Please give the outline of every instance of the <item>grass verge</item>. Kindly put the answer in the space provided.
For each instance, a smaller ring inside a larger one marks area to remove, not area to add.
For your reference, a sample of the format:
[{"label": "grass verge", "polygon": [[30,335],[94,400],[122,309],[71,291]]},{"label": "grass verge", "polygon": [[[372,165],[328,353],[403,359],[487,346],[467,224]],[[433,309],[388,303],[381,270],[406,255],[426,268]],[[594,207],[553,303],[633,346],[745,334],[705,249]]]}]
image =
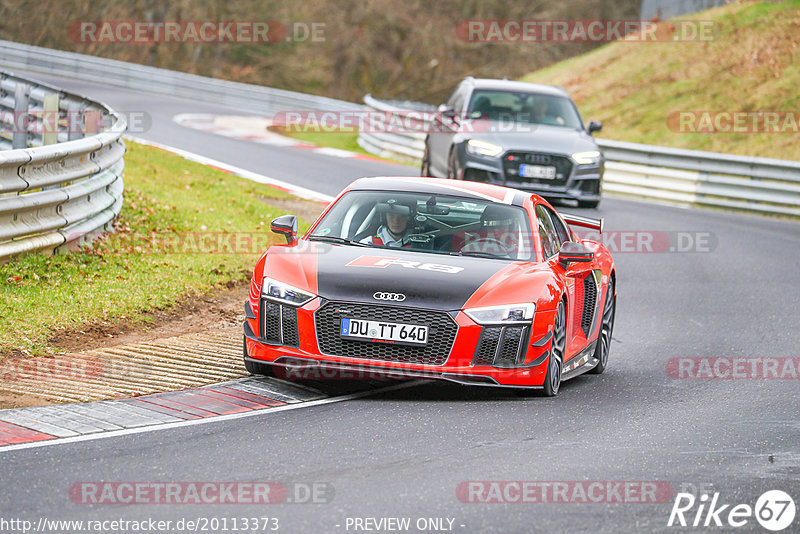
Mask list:
[{"label": "grass verge", "polygon": [[[269,232],[269,220],[292,209],[293,198],[280,190],[245,180],[158,149],[128,142],[125,173],[125,202],[114,233],[97,242],[93,248],[62,255],[31,254],[14,259],[0,268],[0,354],[40,355],[53,352],[51,339],[60,332],[80,330],[82,325],[97,322],[112,324],[116,321],[147,322],[151,311],[167,309],[187,295],[202,293],[247,279],[254,263],[264,249],[282,238]],[[301,231],[309,224],[300,220]]]},{"label": "grass verge", "polygon": [[[680,20],[713,21],[715,30],[709,41],[614,42],[593,51],[523,76],[523,81],[558,85],[567,88],[586,120],[603,120],[602,137],[617,140],[727,153],[795,160],[800,160],[800,149],[797,111],[800,107],[800,51],[797,38],[800,28],[800,0],[791,0],[784,2],[740,2],[692,15],[680,16]],[[746,133],[723,121],[713,134],[702,121],[704,111],[712,115],[719,112],[788,112],[795,120],[778,122],[779,130],[760,133]],[[697,112],[694,126],[675,124],[679,112]],[[661,23],[660,30],[670,31],[670,23]]]},{"label": "grass verge", "polygon": [[273,126],[271,129],[277,133],[295,139],[315,145],[339,149],[372,156],[375,156],[367,152],[357,144],[358,132],[294,132],[281,127]]}]

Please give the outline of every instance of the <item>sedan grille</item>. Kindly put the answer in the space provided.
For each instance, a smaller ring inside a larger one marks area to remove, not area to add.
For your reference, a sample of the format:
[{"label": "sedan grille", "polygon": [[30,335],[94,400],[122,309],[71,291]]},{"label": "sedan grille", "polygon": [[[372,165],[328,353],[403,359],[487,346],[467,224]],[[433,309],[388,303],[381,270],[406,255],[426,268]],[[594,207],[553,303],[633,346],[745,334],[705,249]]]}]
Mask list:
[{"label": "sedan grille", "polygon": [[[454,343],[458,328],[455,322],[448,313],[428,310],[402,307],[369,305],[343,302],[328,302],[317,311],[315,317],[318,343],[321,352],[327,355],[414,364],[440,366],[446,362]],[[341,321],[344,317],[368,320],[423,325],[429,326],[428,343],[424,346],[415,346],[345,339],[340,336]]]},{"label": "sedan grille", "polygon": [[[569,178],[573,167],[573,163],[568,157],[541,153],[523,152],[511,152],[503,155],[503,167],[506,180],[511,182],[537,184],[565,185]],[[555,179],[546,179],[522,177],[519,176],[519,169],[521,164],[544,166],[551,166],[555,167]]]}]

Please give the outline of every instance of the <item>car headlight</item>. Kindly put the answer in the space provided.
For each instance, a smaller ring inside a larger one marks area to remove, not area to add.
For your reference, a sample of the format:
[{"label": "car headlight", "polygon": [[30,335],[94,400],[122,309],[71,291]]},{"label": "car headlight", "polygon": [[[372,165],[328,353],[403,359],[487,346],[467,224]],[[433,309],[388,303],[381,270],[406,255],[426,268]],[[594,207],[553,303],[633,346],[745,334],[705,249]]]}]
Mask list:
[{"label": "car headlight", "polygon": [[584,165],[597,165],[600,161],[601,155],[600,151],[590,151],[580,152],[572,154],[572,158],[579,164]]},{"label": "car headlight", "polygon": [[463,311],[475,322],[482,325],[491,325],[495,324],[499,325],[510,324],[529,323],[533,318],[536,306],[532,303],[509,305],[467,309]]},{"label": "car headlight", "polygon": [[262,296],[267,299],[297,307],[304,305],[315,297],[315,295],[301,290],[287,284],[266,277],[263,279],[262,292]]},{"label": "car headlight", "polygon": [[467,152],[473,154],[493,157],[498,155],[503,152],[503,147],[492,143],[475,139],[472,139],[467,142]]}]

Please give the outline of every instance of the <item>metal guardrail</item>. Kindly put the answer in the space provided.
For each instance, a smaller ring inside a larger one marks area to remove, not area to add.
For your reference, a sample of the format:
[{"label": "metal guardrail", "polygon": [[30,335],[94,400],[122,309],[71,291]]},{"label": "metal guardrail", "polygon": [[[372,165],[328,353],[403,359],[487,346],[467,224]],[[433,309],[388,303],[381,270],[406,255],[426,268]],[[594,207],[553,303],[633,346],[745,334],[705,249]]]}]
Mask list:
[{"label": "metal guardrail", "polygon": [[657,16],[662,20],[670,19],[682,15],[690,14],[706,10],[729,3],[729,0],[642,0],[641,4],[640,15],[640,20],[650,20]]},{"label": "metal guardrail", "polygon": [[249,84],[234,82],[130,63],[97,57],[0,40],[0,64],[6,68],[26,70],[139,90],[146,88],[148,92],[163,94],[232,107],[255,113],[272,113],[283,110],[311,111],[316,110],[363,110],[363,105],[335,99]]},{"label": "metal guardrail", "polygon": [[[604,186],[606,192],[654,200],[795,217],[800,217],[800,163],[789,161],[677,149],[597,139],[607,158]],[[420,103],[380,101],[368,95],[364,99],[367,106],[328,98],[270,88],[215,79],[101,58],[4,41],[0,41],[0,65],[136,89],[147,87],[148,91],[221,104],[255,113],[271,114],[280,111],[342,111],[372,109],[388,112],[403,110],[432,111],[433,107]],[[424,150],[424,133],[361,132],[357,144],[375,155],[419,163]]]},{"label": "metal guardrail", "polygon": [[[603,187],[605,192],[667,202],[800,218],[800,162],[663,147],[601,139],[596,139],[607,159]],[[423,157],[425,134],[420,132],[398,133],[376,132],[359,134],[358,143],[363,149],[380,156],[406,160],[418,164]],[[380,101],[367,94],[363,100],[370,109],[386,112],[415,110],[420,111],[432,111],[428,104],[404,103]]]},{"label": "metal guardrail", "polygon": [[[80,96],[64,92],[56,88],[0,73],[0,263],[17,254],[39,250],[55,250],[83,242],[100,232],[107,230],[121,209],[123,185],[122,178],[124,146],[121,137],[126,128],[126,122],[108,107]],[[363,105],[334,99],[254,85],[233,82],[113,60],[0,40],[0,65],[4,69],[16,69],[129,88],[219,104],[256,113],[270,114],[283,110],[363,110]],[[39,119],[21,129],[13,123],[21,109],[34,116],[49,109],[46,101],[58,94],[57,109],[63,113],[100,113],[104,118],[113,117],[110,125],[103,133],[77,140],[77,136],[60,121],[57,132],[44,132]]]},{"label": "metal guardrail", "polygon": [[[82,96],[64,92],[54,87],[0,72],[0,135],[0,263],[20,253],[45,250],[57,250],[82,244],[96,235],[108,230],[123,206],[123,178],[125,145],[120,138],[126,129],[126,121],[109,108]],[[103,120],[110,126],[97,134],[95,128]]]},{"label": "metal guardrail", "polygon": [[597,140],[607,159],[604,190],[616,193],[703,206],[800,218],[800,162],[653,146],[609,140]]},{"label": "metal guardrail", "polygon": [[[362,149],[381,157],[390,158],[417,164],[421,163],[424,151],[425,133],[417,132],[400,133],[368,132],[360,132],[357,142]],[[369,109],[390,113],[397,111],[409,110],[424,111],[435,111],[436,107],[426,104],[411,102],[402,102],[379,100],[368,94],[364,98],[364,102]]]}]

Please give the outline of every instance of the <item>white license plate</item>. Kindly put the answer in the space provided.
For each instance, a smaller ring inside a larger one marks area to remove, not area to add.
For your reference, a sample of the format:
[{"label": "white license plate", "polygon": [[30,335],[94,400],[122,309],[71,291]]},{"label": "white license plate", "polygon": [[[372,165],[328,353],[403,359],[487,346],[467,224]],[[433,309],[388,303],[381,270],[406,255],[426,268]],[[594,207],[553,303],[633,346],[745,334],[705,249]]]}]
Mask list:
[{"label": "white license plate", "polygon": [[522,177],[544,179],[554,179],[556,175],[556,168],[553,166],[549,166],[531,165],[521,164],[519,168],[519,175]]},{"label": "white license plate", "polygon": [[423,345],[427,344],[428,330],[427,326],[348,318],[342,318],[340,335],[345,338],[387,343],[395,343],[417,345]]}]

